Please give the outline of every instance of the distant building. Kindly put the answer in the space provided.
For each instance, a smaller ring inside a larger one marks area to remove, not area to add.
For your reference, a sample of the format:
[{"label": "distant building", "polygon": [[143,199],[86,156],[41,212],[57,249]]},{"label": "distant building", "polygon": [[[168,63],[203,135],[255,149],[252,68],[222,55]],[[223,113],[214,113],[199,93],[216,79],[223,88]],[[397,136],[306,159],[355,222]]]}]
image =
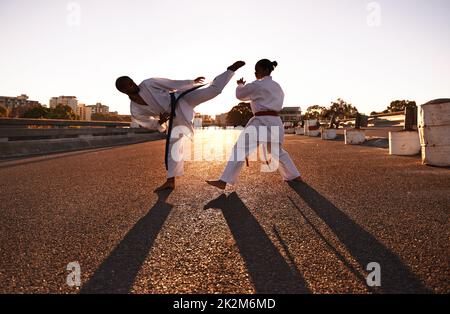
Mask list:
[{"label": "distant building", "polygon": [[28,100],[29,97],[25,94],[16,97],[4,96],[0,96],[0,105],[6,109],[8,113],[8,117],[16,118],[21,116],[25,112],[34,107],[41,106],[41,105],[38,101]]},{"label": "distant building", "polygon": [[194,119],[193,123],[195,128],[199,128],[203,127],[210,126],[214,123],[214,119],[209,115],[203,115],[199,113],[196,113],[194,117]]},{"label": "distant building", "polygon": [[197,113],[196,112],[193,123],[194,124],[194,128],[201,128],[203,125],[203,120],[201,116],[201,114]]},{"label": "distant building", "polygon": [[284,107],[279,113],[279,115],[283,122],[292,122],[294,125],[300,122],[301,120],[301,108],[299,107]]},{"label": "distant building", "polygon": [[215,117],[215,121],[218,126],[227,126],[227,121],[226,121],[228,113],[227,115],[227,113],[223,113],[223,114],[216,115]]},{"label": "distant building", "polygon": [[109,107],[100,103],[97,103],[94,105],[87,106],[91,108],[92,112],[92,114],[99,114],[108,115],[109,113]]},{"label": "distant building", "polygon": [[75,96],[60,96],[58,97],[52,97],[49,102],[49,107],[51,108],[55,108],[60,105],[67,106],[69,106],[75,114],[77,112],[78,102],[77,97]]},{"label": "distant building", "polygon": [[202,120],[202,125],[203,127],[207,126],[211,126],[214,122],[214,121],[210,115],[200,115],[200,117]]},{"label": "distant building", "polygon": [[91,108],[87,106],[84,104],[78,104],[76,113],[80,120],[86,121],[90,121],[92,112]]},{"label": "distant building", "polygon": [[127,121],[132,122],[132,120],[131,115],[117,114],[118,121]]}]

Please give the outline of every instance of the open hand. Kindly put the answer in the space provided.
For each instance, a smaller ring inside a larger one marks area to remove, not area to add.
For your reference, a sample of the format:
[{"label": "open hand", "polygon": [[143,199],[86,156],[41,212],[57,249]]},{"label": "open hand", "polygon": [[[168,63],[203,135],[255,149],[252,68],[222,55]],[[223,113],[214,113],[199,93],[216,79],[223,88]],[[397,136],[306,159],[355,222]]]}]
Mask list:
[{"label": "open hand", "polygon": [[237,83],[238,85],[242,85],[240,84],[245,85],[246,84],[246,80],[245,82],[243,78],[242,78],[238,80]]},{"label": "open hand", "polygon": [[199,77],[197,78],[193,81],[197,84],[203,84],[205,79],[205,77]]}]

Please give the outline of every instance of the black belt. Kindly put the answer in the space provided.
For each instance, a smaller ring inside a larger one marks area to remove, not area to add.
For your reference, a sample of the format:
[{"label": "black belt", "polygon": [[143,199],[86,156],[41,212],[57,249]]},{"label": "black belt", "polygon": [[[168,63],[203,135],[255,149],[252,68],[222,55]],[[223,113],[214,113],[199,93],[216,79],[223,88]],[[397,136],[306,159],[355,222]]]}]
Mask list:
[{"label": "black belt", "polygon": [[166,140],[165,151],[165,165],[167,171],[168,169],[168,161],[169,149],[170,141],[173,125],[173,120],[176,115],[175,113],[177,104],[180,99],[189,93],[198,89],[206,85],[200,85],[185,91],[177,97],[176,98],[175,93],[170,93],[171,100],[170,105],[170,112],[168,122],[168,128]]}]

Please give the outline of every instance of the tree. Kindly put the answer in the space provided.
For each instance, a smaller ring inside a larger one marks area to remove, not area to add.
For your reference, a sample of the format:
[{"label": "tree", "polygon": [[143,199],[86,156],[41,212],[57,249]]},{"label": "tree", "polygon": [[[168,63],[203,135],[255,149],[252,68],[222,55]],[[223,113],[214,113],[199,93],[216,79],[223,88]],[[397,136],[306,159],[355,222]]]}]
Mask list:
[{"label": "tree", "polygon": [[321,118],[323,113],[326,109],[324,106],[314,105],[309,107],[308,107],[305,114],[304,115],[304,119],[306,120],[313,119],[317,119]]},{"label": "tree", "polygon": [[334,114],[336,118],[343,119],[355,118],[357,113],[358,113],[358,109],[351,104],[347,102],[340,98],[338,98],[336,102],[331,102],[331,106],[324,112],[322,117],[330,119],[333,115]]},{"label": "tree", "polygon": [[91,120],[94,121],[112,121],[112,120],[116,121],[117,119],[114,117],[109,115],[98,113],[93,113],[91,116]]},{"label": "tree", "polygon": [[228,125],[239,126],[245,126],[248,122],[253,116],[253,114],[249,103],[242,102],[238,104],[238,105],[234,107],[228,112],[226,120]]},{"label": "tree", "polygon": [[7,117],[8,113],[7,109],[5,107],[1,106],[0,107],[0,117]]},{"label": "tree", "polygon": [[412,106],[412,107],[416,108],[417,106],[415,101],[403,100],[394,100],[396,101],[392,101],[391,103],[384,112],[385,113],[399,112],[404,111],[406,107]]},{"label": "tree", "polygon": [[95,113],[91,115],[91,120],[94,121],[111,121],[122,122],[120,121],[127,122],[131,122],[131,117],[127,115],[125,116],[126,115],[107,114]]},{"label": "tree", "polygon": [[51,119],[59,119],[72,120],[76,120],[76,115],[70,107],[66,105],[59,105],[54,108],[50,108],[46,118]]},{"label": "tree", "polygon": [[39,119],[45,118],[47,117],[49,113],[49,109],[45,107],[41,106],[37,106],[32,108],[31,108],[23,113],[20,117],[19,115],[20,118]]},{"label": "tree", "polygon": [[351,104],[347,102],[340,98],[338,98],[337,101],[332,102],[329,108],[317,105],[309,107],[305,115],[305,119],[321,119],[330,121],[330,127],[339,127],[339,121],[344,119],[355,118],[357,113],[358,113],[358,109]]}]

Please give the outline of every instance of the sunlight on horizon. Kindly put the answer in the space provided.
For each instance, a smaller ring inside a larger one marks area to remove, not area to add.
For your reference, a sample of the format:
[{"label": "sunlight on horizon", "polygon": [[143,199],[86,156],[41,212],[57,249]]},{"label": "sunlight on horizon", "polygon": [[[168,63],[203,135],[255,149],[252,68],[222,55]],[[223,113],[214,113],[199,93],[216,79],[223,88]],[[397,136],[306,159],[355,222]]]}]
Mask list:
[{"label": "sunlight on horizon", "polygon": [[[192,141],[187,140],[183,142],[183,154],[184,160],[189,161],[225,162],[229,160],[234,147],[245,128],[239,127],[233,128],[229,127],[225,129],[218,127],[207,127],[205,128],[196,128],[193,136]],[[254,150],[247,158],[248,161],[256,161],[261,163],[265,161],[264,156],[268,159],[272,156],[268,153],[264,154],[262,146],[258,145],[258,149]],[[256,139],[256,133],[253,133],[247,129],[245,138],[241,145],[248,142],[252,139]],[[243,158],[242,150],[238,154]],[[237,154],[234,158],[239,158]]]}]

